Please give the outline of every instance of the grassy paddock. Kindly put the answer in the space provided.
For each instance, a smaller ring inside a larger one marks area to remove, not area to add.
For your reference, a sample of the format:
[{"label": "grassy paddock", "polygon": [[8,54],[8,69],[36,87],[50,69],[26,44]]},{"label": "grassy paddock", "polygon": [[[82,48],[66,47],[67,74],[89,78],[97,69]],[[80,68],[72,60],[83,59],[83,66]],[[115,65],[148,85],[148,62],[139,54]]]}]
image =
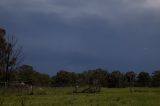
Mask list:
[{"label": "grassy paddock", "polygon": [[134,88],[134,92],[131,93],[129,88],[102,88],[101,92],[99,93],[91,93],[93,94],[85,93],[71,93],[73,92],[73,88],[66,87],[64,88],[35,88],[33,89],[34,91],[33,95],[31,95],[29,90],[25,89],[5,89],[0,88],[0,106],[160,106],[160,88]]}]

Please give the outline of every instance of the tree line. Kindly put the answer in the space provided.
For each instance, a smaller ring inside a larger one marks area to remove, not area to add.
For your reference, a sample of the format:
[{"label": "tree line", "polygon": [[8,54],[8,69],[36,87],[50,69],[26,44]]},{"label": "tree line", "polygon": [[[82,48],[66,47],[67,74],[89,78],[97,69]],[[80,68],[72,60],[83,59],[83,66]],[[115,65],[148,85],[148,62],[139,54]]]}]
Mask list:
[{"label": "tree line", "polygon": [[[102,87],[108,87],[115,88],[130,87],[134,86],[141,87],[160,87],[160,70],[155,71],[151,74],[150,74],[147,72],[142,72],[136,73],[133,71],[131,71],[123,73],[117,70],[115,71],[110,72],[106,70],[100,68],[98,69],[84,71],[80,73],[71,72],[69,71],[61,70],[56,73],[56,75],[50,76],[46,74],[35,71],[32,66],[26,65],[22,65],[15,70],[10,73],[10,81],[23,81],[28,84],[31,84],[37,86],[52,86],[56,87],[75,86],[83,86],[94,85],[95,83],[101,86]],[[0,77],[0,81],[5,81],[5,77],[4,77],[1,72]]]}]

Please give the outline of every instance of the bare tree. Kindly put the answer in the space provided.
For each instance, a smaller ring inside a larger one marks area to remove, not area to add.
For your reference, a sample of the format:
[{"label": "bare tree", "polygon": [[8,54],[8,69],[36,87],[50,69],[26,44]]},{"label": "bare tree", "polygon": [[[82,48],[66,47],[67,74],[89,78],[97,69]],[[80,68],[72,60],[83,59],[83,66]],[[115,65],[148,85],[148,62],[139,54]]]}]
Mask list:
[{"label": "bare tree", "polygon": [[17,39],[14,38],[16,37],[11,36],[7,36],[5,35],[5,31],[4,29],[0,29],[0,40],[2,40],[2,42],[0,44],[0,63],[1,61],[0,71],[4,72],[5,73],[4,77],[5,75],[5,82],[8,84],[10,80],[10,75],[13,70],[22,62],[23,58],[22,47],[20,47],[19,48]]}]

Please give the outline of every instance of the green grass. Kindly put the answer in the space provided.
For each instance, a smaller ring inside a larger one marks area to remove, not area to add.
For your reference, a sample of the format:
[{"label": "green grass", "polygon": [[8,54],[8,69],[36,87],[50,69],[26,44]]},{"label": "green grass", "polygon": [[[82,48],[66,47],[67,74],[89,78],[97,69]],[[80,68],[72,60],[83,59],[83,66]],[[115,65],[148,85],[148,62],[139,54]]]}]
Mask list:
[{"label": "green grass", "polygon": [[73,89],[74,88],[70,88],[64,87],[66,88],[41,88],[43,89],[36,88],[34,89],[34,93],[33,95],[29,95],[30,91],[26,90],[18,89],[7,89],[9,90],[0,89],[0,106],[160,106],[160,88],[134,88],[134,92],[129,92],[129,88],[103,88],[100,93],[91,93],[93,94],[85,93],[72,93]]}]

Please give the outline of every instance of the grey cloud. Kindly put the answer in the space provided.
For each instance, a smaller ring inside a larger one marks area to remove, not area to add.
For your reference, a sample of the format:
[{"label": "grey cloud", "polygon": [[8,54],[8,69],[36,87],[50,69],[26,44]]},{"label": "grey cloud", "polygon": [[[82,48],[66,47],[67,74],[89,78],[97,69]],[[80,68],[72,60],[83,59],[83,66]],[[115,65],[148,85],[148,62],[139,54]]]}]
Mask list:
[{"label": "grey cloud", "polygon": [[[123,0],[119,1],[115,0],[103,0],[99,1],[95,0],[80,0],[82,1],[76,0],[70,0],[66,1],[62,0],[29,0],[25,1],[17,0],[8,1],[6,0],[2,0],[1,6],[5,9],[9,11],[15,11],[21,13],[21,14],[25,12],[28,13],[34,13],[38,12],[46,14],[58,14],[62,16],[64,18],[76,18],[80,16],[84,16],[86,14],[95,15],[99,16],[103,18],[112,19],[116,18],[115,16],[132,12],[140,12],[147,8],[152,8],[145,5],[150,4],[154,4],[154,2],[145,2],[149,0],[145,0]],[[155,1],[157,0],[153,0]]]},{"label": "grey cloud", "polygon": [[14,0],[11,1],[7,0],[2,0],[0,6],[0,11],[2,14],[0,23],[7,29],[9,34],[15,34],[19,39],[19,43],[24,46],[24,50],[26,57],[25,63],[31,64],[40,70],[48,70],[47,73],[52,73],[52,70],[55,71],[62,68],[70,70],[86,70],[84,69],[99,67],[111,69],[130,70],[128,69],[142,70],[146,69],[151,70],[155,69],[159,67],[158,63],[160,63],[159,56],[160,51],[159,46],[160,45],[159,40],[160,14],[159,12],[160,8],[156,5],[159,5],[159,2],[155,0],[156,4],[148,0],[100,0],[102,1],[94,0],[67,0],[69,1],[61,0],[26,0],[28,1]]}]

